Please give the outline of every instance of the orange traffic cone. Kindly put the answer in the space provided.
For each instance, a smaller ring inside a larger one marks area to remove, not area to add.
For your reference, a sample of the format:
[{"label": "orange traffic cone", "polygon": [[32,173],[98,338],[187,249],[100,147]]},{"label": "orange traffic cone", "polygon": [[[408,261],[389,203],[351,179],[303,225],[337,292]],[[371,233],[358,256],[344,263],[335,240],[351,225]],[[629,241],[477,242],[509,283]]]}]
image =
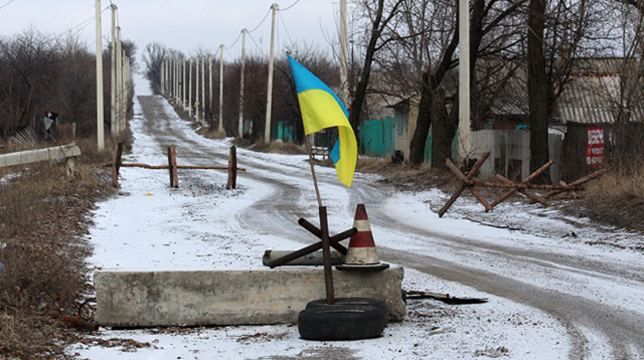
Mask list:
[{"label": "orange traffic cone", "polygon": [[358,231],[350,240],[348,251],[344,264],[336,266],[338,270],[361,270],[370,271],[383,270],[389,267],[389,264],[380,262],[376,249],[368,218],[364,204],[358,204],[356,210],[354,222],[354,226]]}]

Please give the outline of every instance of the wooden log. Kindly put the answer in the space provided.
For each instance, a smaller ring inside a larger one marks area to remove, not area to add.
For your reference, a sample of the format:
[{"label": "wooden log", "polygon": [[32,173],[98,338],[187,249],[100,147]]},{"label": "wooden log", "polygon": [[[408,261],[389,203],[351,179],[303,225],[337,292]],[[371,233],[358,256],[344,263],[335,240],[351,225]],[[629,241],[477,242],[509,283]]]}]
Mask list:
[{"label": "wooden log", "polygon": [[[490,205],[493,208],[499,204],[515,194],[521,187],[519,185],[527,186],[527,184],[549,168],[555,162],[551,160],[545,164],[531,174],[526,178],[522,180],[520,184],[515,184],[517,186],[513,189],[511,189],[497,197]],[[514,184],[513,182],[498,174],[497,173],[497,178],[506,183],[510,183]]]},{"label": "wooden log", "polygon": [[[227,170],[230,168],[227,166],[193,165],[176,165],[176,168],[180,170],[182,169],[199,170]],[[120,167],[144,168],[154,170],[168,170],[170,166],[166,165],[153,165],[141,163],[121,163]],[[245,172],[248,171],[244,168],[237,168],[237,172]],[[103,164],[103,167],[112,167],[112,163]]]},{"label": "wooden log", "polygon": [[[574,181],[567,185],[577,190],[582,185],[587,182],[600,176],[604,174],[609,170],[605,169],[600,169],[600,170],[585,176]],[[547,199],[557,195],[563,192],[569,190],[562,190],[556,189],[558,190],[553,190],[543,195],[543,197]]]},{"label": "wooden log", "polygon": [[[446,159],[445,162],[449,169],[451,163],[456,168],[457,172],[464,177],[461,184],[457,190],[444,205],[438,212],[439,217],[442,217],[458,198],[462,193],[468,186],[472,186],[472,179],[479,171],[483,164],[488,158],[491,153],[487,152],[479,159],[468,173],[467,176],[463,175],[459,169],[454,165],[450,159]],[[462,178],[458,174],[457,177]]]}]

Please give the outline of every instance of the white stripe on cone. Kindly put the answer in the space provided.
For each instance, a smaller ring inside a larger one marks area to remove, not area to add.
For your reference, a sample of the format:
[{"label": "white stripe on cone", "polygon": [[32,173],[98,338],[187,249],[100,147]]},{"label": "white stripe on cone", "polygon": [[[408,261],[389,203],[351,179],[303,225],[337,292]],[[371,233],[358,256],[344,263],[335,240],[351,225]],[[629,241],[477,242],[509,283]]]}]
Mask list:
[{"label": "white stripe on cone", "polygon": [[345,264],[354,265],[360,265],[379,264],[379,259],[375,247],[350,247],[347,256],[345,260]]},{"label": "white stripe on cone", "polygon": [[371,230],[370,225],[368,220],[355,220],[354,222],[354,226],[357,230],[359,232],[370,232]]}]

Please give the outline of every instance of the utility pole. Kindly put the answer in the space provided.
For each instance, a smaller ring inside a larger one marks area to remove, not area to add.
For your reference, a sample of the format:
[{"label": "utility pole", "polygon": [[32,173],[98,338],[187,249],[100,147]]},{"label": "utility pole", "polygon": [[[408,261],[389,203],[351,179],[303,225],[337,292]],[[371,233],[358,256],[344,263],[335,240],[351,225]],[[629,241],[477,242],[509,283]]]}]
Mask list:
[{"label": "utility pole", "polygon": [[222,43],[219,48],[220,52],[220,68],[219,75],[220,79],[219,84],[219,131],[220,133],[224,131],[223,120],[223,96],[224,74],[224,46]]},{"label": "utility pole", "polygon": [[110,87],[111,91],[110,116],[110,133],[113,138],[118,135],[117,123],[116,116],[116,91],[117,93],[116,84],[116,15],[117,7],[115,4],[111,4],[111,60],[110,73],[111,83]]},{"label": "utility pole", "polygon": [[340,27],[339,31],[340,47],[340,66],[341,88],[341,92],[342,100],[346,105],[349,104],[349,97],[350,95],[348,77],[348,52],[347,7],[347,0],[340,0]]},{"label": "utility pole", "polygon": [[188,101],[188,112],[192,120],[192,105],[193,107],[192,100],[192,90],[193,86],[192,85],[193,81],[192,73],[193,61],[192,57],[189,61],[189,70],[188,75],[189,79],[188,94],[189,92]]},{"label": "utility pole", "polygon": [[166,60],[164,59],[162,62],[161,66],[160,79],[160,91],[161,95],[165,95],[164,85],[165,69],[165,64]]},{"label": "utility pole", "polygon": [[121,29],[119,25],[116,28],[116,83],[116,96],[115,121],[117,124],[117,131],[119,131],[118,127],[121,123],[122,110],[123,98],[123,84],[122,77],[123,69],[122,65],[123,63],[121,36]]},{"label": "utility pole", "polygon": [[124,61],[123,82],[123,102],[122,106],[123,112],[121,119],[121,123],[119,125],[119,131],[123,131],[126,127],[127,119],[127,112],[129,100],[130,88],[130,78],[129,57],[124,53],[123,57]]},{"label": "utility pole", "polygon": [[187,98],[186,85],[187,84],[186,79],[186,60],[182,58],[181,62],[182,66],[182,101],[181,105],[184,111],[185,111]]},{"label": "utility pole", "polygon": [[175,63],[176,77],[176,96],[175,103],[178,104],[181,102],[181,80],[180,63],[181,59],[177,56]]},{"label": "utility pole", "polygon": [[470,114],[470,37],[470,25],[469,0],[459,0],[459,96],[459,123],[458,127],[459,143],[459,159],[465,163],[471,154],[470,121],[471,121]]},{"label": "utility pole", "polygon": [[196,120],[199,124],[201,122],[200,113],[200,94],[199,96],[200,90],[199,81],[200,79],[199,74],[200,64],[200,60],[201,62],[200,56],[198,56],[196,62],[196,69],[195,73],[196,77],[196,93],[195,104]]},{"label": "utility pole", "polygon": [[271,7],[272,11],[272,21],[269,56],[268,75],[267,95],[266,108],[264,139],[264,143],[268,144],[270,142],[271,128],[272,102],[273,73],[274,69],[275,47],[275,41],[276,19],[277,12],[279,8],[278,4],[274,3]]},{"label": "utility pole", "polygon": [[240,139],[243,137],[244,117],[244,88],[245,66],[245,55],[246,35],[247,31],[245,28],[241,30],[242,39],[241,40],[241,58],[240,81],[240,93],[239,108],[238,131],[238,136]]},{"label": "utility pole", "polygon": [[206,119],[206,109],[205,104],[206,106],[205,97],[205,57],[202,57],[201,62],[201,87],[202,85],[201,94],[201,98],[202,120],[202,125],[206,125],[207,124]]},{"label": "utility pole", "polygon": [[96,85],[97,121],[97,151],[104,151],[104,110],[103,87],[103,72],[102,49],[102,18],[101,1],[99,0],[95,0],[96,22]]},{"label": "utility pole", "polygon": [[208,96],[209,94],[208,101],[208,107],[212,112],[213,104],[213,56],[211,55],[210,54],[208,58],[209,62],[209,87]]}]

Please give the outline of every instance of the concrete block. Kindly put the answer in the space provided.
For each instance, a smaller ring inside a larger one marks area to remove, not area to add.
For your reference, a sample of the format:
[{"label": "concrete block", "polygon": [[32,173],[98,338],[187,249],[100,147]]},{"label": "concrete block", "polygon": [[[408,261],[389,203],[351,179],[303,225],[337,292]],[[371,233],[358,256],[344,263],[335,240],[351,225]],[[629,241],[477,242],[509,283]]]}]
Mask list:
[{"label": "concrete block", "polygon": [[[94,275],[97,300],[96,321],[103,326],[130,328],[134,327],[230,325],[295,324],[299,313],[310,300],[325,298],[324,275],[321,267],[295,267],[270,270],[224,271],[169,271],[151,272],[97,271]],[[389,269],[378,272],[365,273],[333,271],[336,297],[369,297],[385,299],[392,321],[401,321],[405,314],[405,305],[402,299],[403,268],[394,266]]]},{"label": "concrete block", "polygon": [[5,154],[0,154],[0,168],[33,163],[43,161],[61,161],[68,158],[81,156],[81,149],[74,143],[50,148],[39,149]]}]

